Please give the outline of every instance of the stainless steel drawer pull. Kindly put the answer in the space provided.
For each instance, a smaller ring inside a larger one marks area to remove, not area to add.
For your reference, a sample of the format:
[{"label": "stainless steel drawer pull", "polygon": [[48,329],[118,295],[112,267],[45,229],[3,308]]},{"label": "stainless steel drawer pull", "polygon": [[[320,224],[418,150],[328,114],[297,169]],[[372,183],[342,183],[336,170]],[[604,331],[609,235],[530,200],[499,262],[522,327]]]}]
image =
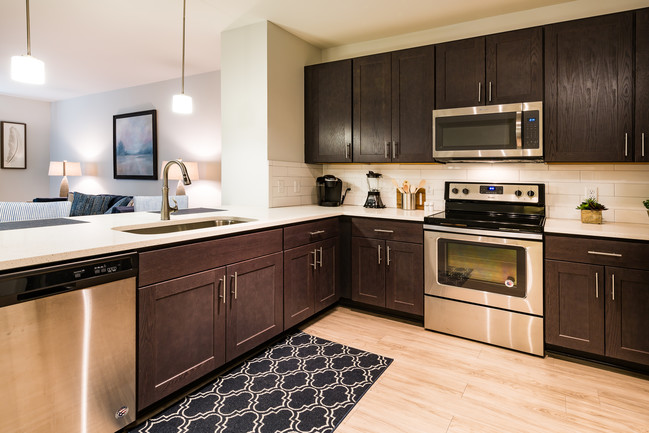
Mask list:
[{"label": "stainless steel drawer pull", "polygon": [[598,295],[598,285],[599,287],[598,278],[598,274],[596,271],[595,275],[596,289],[596,298],[600,297]]},{"label": "stainless steel drawer pull", "polygon": [[350,159],[350,155],[351,143],[347,143],[346,145],[345,152],[345,159]]},{"label": "stainless steel drawer pull", "polygon": [[397,156],[397,142],[394,142],[392,145],[392,157],[394,160]]},{"label": "stainless steel drawer pull", "polygon": [[612,299],[614,302],[615,298],[615,276],[616,275],[612,274]]},{"label": "stainless steel drawer pull", "polygon": [[478,102],[481,102],[481,82],[478,82]]},{"label": "stainless steel drawer pull", "polygon": [[394,231],[393,230],[379,229],[374,229],[375,232],[384,233],[394,233]]},{"label": "stainless steel drawer pull", "polygon": [[321,246],[318,250],[320,254],[320,260],[318,262],[320,268],[322,268],[323,260],[323,249]]},{"label": "stainless steel drawer pull", "polygon": [[317,230],[319,231],[309,232],[310,236],[316,236],[314,235],[324,234],[325,232],[325,230]]},{"label": "stainless steel drawer pull", "polygon": [[234,274],[232,277],[234,280],[234,287],[232,291],[231,292],[234,296],[235,301],[237,299],[238,289],[238,276],[237,272],[234,272]]},{"label": "stainless steel drawer pull", "polygon": [[645,133],[642,133],[641,136],[641,156],[644,157],[645,155]]},{"label": "stainless steel drawer pull", "polygon": [[389,158],[390,150],[389,151],[390,146],[390,142],[388,141],[385,142],[384,156],[386,159]]},{"label": "stainless steel drawer pull", "polygon": [[226,301],[226,298],[225,300],[226,294],[226,275],[224,275],[222,279],[219,279],[219,280],[222,284],[223,290],[221,295],[218,296],[221,298],[222,298],[222,301],[225,305]]},{"label": "stainless steel drawer pull", "polygon": [[625,157],[628,156],[628,133],[625,133],[624,139],[625,141],[625,150],[624,155]]},{"label": "stainless steel drawer pull", "polygon": [[387,266],[390,266],[391,259],[390,258],[390,248],[391,247],[387,246]]},{"label": "stainless steel drawer pull", "polygon": [[313,254],[313,263],[309,264],[314,268],[314,271],[317,267],[317,250],[315,249],[310,253]]},{"label": "stainless steel drawer pull", "polygon": [[491,102],[492,100],[492,82],[489,82],[488,87],[488,102]]},{"label": "stainless steel drawer pull", "polygon": [[378,258],[378,263],[380,266],[381,262],[381,246],[379,245],[377,246]]},{"label": "stainless steel drawer pull", "polygon": [[622,254],[614,253],[603,252],[595,251],[588,251],[588,254],[597,255],[607,256],[614,257],[622,257]]}]

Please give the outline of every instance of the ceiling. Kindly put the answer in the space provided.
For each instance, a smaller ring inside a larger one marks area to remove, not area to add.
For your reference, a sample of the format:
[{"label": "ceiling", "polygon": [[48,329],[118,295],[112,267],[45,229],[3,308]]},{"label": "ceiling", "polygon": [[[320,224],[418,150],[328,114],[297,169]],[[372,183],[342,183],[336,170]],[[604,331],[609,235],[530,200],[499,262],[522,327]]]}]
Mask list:
[{"label": "ceiling", "polygon": [[[32,55],[46,63],[46,83],[43,87],[13,82],[10,78],[10,57],[26,53],[25,0],[1,0],[0,36],[0,94],[53,101],[176,78],[180,78],[182,45],[182,0],[30,0]],[[271,21],[317,47],[328,48],[439,27],[462,22],[565,2],[569,0],[541,0],[531,1],[509,0],[356,0],[187,0],[186,25],[186,76],[220,69],[220,35],[222,31],[263,20]]]}]

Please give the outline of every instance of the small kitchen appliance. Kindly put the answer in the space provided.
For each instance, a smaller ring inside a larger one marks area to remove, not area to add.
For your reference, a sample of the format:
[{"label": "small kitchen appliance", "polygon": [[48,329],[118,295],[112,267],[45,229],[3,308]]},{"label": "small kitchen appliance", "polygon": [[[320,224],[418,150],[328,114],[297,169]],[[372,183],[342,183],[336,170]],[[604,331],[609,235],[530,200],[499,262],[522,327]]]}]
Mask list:
[{"label": "small kitchen appliance", "polygon": [[445,182],[445,211],[426,216],[424,220],[425,294],[424,325],[427,329],[472,339],[540,356],[544,355],[543,315],[543,229],[545,218],[545,184],[526,184],[455,182]]},{"label": "small kitchen appliance", "polygon": [[369,208],[384,208],[386,207],[383,203],[380,196],[380,179],[383,175],[370,171],[367,173],[368,191],[368,195],[364,207]]},{"label": "small kitchen appliance", "polygon": [[318,196],[318,204],[321,206],[339,206],[343,204],[346,195],[350,188],[346,188],[344,195],[342,193],[342,180],[332,175],[325,175],[316,179],[316,183]]}]

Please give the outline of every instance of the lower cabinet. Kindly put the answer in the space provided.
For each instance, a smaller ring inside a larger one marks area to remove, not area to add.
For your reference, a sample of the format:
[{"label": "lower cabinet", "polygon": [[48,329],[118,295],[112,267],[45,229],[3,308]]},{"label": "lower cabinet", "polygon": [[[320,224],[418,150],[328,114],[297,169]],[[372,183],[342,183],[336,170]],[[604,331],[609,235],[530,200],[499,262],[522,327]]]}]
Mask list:
[{"label": "lower cabinet", "polygon": [[555,347],[576,350],[581,352],[634,363],[649,366],[649,262],[645,261],[649,254],[649,243],[645,243],[561,236],[546,236],[545,285],[546,308],[545,313],[545,327],[546,343]]},{"label": "lower cabinet", "polygon": [[415,315],[423,315],[423,228],[421,224],[379,220],[370,220],[355,218],[352,222],[352,300],[367,304],[386,308]]}]

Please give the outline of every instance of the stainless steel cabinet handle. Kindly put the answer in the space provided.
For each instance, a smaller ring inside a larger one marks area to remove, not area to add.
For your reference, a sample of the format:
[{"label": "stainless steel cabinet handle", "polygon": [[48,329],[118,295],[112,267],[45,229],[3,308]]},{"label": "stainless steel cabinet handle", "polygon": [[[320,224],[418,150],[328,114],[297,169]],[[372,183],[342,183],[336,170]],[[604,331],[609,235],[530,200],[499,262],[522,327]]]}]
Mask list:
[{"label": "stainless steel cabinet handle", "polygon": [[644,157],[645,155],[645,133],[642,133],[641,136],[641,156]]},{"label": "stainless steel cabinet handle", "polygon": [[481,82],[478,82],[478,102],[481,102]]},{"label": "stainless steel cabinet handle", "polygon": [[387,266],[389,266],[391,261],[390,256],[390,248],[391,247],[387,246]]},{"label": "stainless steel cabinet handle", "polygon": [[384,156],[386,159],[389,158],[390,150],[390,143],[391,142],[387,141],[385,142],[384,155]]},{"label": "stainless steel cabinet handle", "polygon": [[234,287],[232,291],[231,292],[232,295],[233,293],[235,301],[237,299],[238,289],[238,276],[237,272],[235,272],[233,273],[235,274],[230,277],[233,278],[234,282]]},{"label": "stainless steel cabinet handle", "polygon": [[377,246],[378,258],[378,263],[380,266],[381,262],[381,246],[379,245]]},{"label": "stainless steel cabinet handle", "polygon": [[397,142],[393,142],[392,147],[392,159],[395,159],[397,156],[396,152],[397,146]]},{"label": "stainless steel cabinet handle", "polygon": [[614,302],[615,298],[615,276],[616,275],[612,274],[612,299]]},{"label": "stainless steel cabinet handle", "polygon": [[384,233],[394,233],[394,231],[393,230],[379,229],[374,229],[375,232]]},{"label": "stainless steel cabinet handle", "polygon": [[491,102],[492,100],[492,82],[490,81],[488,85],[488,101]]},{"label": "stainless steel cabinet handle", "polygon": [[314,235],[324,234],[325,232],[325,230],[317,230],[319,231],[309,232],[310,236],[316,236]]},{"label": "stainless steel cabinet handle", "polygon": [[315,249],[310,253],[313,254],[313,263],[309,264],[314,268],[314,271],[317,267],[317,250]]},{"label": "stainless steel cabinet handle", "polygon": [[223,275],[223,278],[218,281],[222,283],[222,286],[223,290],[221,295],[218,296],[223,299],[222,300],[222,301],[225,305],[226,301],[225,297],[226,293],[226,275]]},{"label": "stainless steel cabinet handle", "polygon": [[598,295],[598,285],[599,287],[598,278],[598,274],[596,271],[595,275],[596,285],[596,298],[600,297]]},{"label": "stainless steel cabinet handle", "polygon": [[320,254],[320,260],[318,262],[320,268],[322,268],[323,262],[323,249],[321,246],[318,250]]},{"label": "stainless steel cabinet handle", "polygon": [[625,133],[625,138],[624,136],[625,142],[625,151],[624,153],[625,157],[628,156],[628,133]]},{"label": "stainless steel cabinet handle", "polygon": [[597,255],[607,256],[616,257],[622,257],[622,254],[614,253],[603,252],[595,251],[588,251],[588,254]]},{"label": "stainless steel cabinet handle", "polygon": [[351,147],[351,143],[347,143],[345,149],[345,157],[346,159],[350,159]]}]

